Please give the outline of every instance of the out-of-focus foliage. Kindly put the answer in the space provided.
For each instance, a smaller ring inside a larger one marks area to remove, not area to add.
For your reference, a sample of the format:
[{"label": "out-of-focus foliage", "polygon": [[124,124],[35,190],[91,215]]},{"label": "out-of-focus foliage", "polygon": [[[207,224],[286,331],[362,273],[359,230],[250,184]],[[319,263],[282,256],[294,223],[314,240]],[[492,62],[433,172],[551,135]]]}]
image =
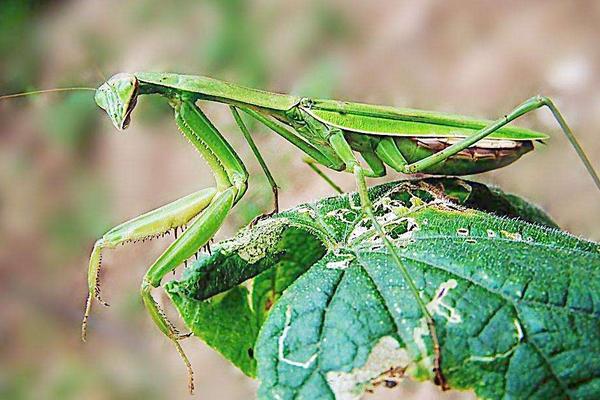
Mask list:
[{"label": "out-of-focus foliage", "polygon": [[[594,2],[574,6],[571,2],[536,0],[517,5],[512,2],[388,0],[374,2],[320,1],[226,1],[158,0],[124,1],[114,0],[62,1],[0,0],[0,94],[65,86],[96,86],[108,76],[121,71],[156,70],[208,75],[275,91],[462,113],[491,118],[502,114],[527,97],[538,92],[556,97],[596,166],[600,141],[594,140],[600,121],[597,110],[600,61],[600,6]],[[168,244],[166,239],[105,252],[102,290],[113,307],[92,314],[89,343],[83,347],[77,333],[85,297],[87,256],[95,239],[111,226],[212,183],[204,164],[177,133],[170,108],[160,99],[144,98],[135,110],[130,130],[119,134],[94,105],[92,91],[31,97],[0,102],[0,353],[0,398],[9,398],[147,398],[187,398],[185,376],[179,361],[144,313],[137,292],[144,271]],[[548,210],[562,228],[599,240],[600,203],[589,179],[562,137],[554,135],[547,145],[508,168],[480,178],[532,199]],[[255,125],[252,131],[281,188],[282,209],[329,195],[331,189],[303,165],[300,154],[282,140]],[[227,237],[271,205],[268,184],[225,107],[201,105],[240,154],[251,174],[249,190],[218,237]],[[251,383],[205,346],[183,343],[196,367],[198,391],[203,398],[245,399],[255,393]],[[555,134],[555,126],[542,113],[524,123]],[[353,177],[337,174],[333,177],[346,190],[354,190]],[[406,396],[426,395],[430,390],[402,384]]]},{"label": "out-of-focus foliage", "polygon": [[[39,44],[35,43],[34,37],[35,25],[38,20],[36,15],[41,9],[41,2],[33,0],[7,0],[0,3],[0,54],[3,55],[0,65],[0,87],[9,91],[15,91],[35,85],[31,78],[39,72],[40,64],[38,49]],[[19,50],[18,54],[15,49]]]}]

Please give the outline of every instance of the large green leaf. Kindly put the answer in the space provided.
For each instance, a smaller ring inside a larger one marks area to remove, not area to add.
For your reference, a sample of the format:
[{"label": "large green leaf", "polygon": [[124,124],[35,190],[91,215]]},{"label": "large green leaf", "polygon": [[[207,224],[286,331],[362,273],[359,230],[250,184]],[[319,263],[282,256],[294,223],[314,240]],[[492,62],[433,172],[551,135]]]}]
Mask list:
[{"label": "large green leaf", "polygon": [[[442,349],[442,370],[452,389],[473,389],[483,398],[599,398],[600,387],[600,246],[557,230],[544,212],[520,199],[476,183],[455,179],[431,179],[391,183],[373,188],[369,191],[381,223],[397,248],[435,322]],[[418,380],[432,380],[432,343],[421,311],[396,265],[360,211],[357,195],[344,195],[296,207],[240,232],[237,236],[216,246],[213,255],[199,260],[180,281],[167,283],[167,290],[188,327],[250,376],[259,375],[261,398],[357,398],[370,386],[405,375]]]}]

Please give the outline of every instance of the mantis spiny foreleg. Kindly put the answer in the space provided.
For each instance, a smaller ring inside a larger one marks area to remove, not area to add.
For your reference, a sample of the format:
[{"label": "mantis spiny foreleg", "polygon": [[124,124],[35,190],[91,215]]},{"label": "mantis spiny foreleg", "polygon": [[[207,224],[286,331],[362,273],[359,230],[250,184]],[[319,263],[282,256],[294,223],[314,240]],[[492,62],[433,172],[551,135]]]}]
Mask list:
[{"label": "mantis spiny foreleg", "polygon": [[202,190],[113,228],[99,240],[95,244],[90,261],[88,280],[90,290],[82,327],[82,334],[85,339],[87,321],[93,297],[98,297],[98,276],[102,249],[114,247],[119,244],[153,237],[185,225],[190,225],[158,258],[146,273],[141,286],[142,299],[153,320],[164,334],[172,341],[187,367],[189,375],[189,389],[193,391],[193,373],[190,362],[178,341],[188,335],[181,335],[165,315],[151,295],[151,288],[159,286],[163,277],[183,263],[209,242],[220,227],[229,211],[243,195],[246,191],[248,174],[241,160],[210,121],[192,101],[184,98],[172,98],[170,104],[175,110],[176,122],[181,132],[200,153],[209,165],[215,177],[217,187]]},{"label": "mantis spiny foreleg", "polygon": [[429,330],[433,346],[435,382],[444,390],[448,389],[441,367],[441,350],[435,327],[434,321],[425,304],[421,298],[418,290],[408,270],[397,253],[395,248],[388,238],[375,216],[372,204],[369,198],[367,185],[365,177],[373,174],[373,172],[367,171],[360,165],[353,152],[350,146],[344,137],[343,132],[339,130],[334,130],[329,139],[330,144],[334,148],[341,159],[345,162],[347,170],[351,171],[355,176],[362,208],[364,212],[370,220],[377,234],[383,242],[386,248],[403,275],[405,281],[413,295],[424,317]]},{"label": "mantis spiny foreleg", "polygon": [[87,323],[91,310],[93,298],[106,305],[99,297],[99,273],[101,265],[102,249],[113,248],[121,244],[147,239],[161,235],[182,226],[186,224],[208,206],[217,191],[213,188],[207,188],[191,194],[164,206],[144,214],[117,226],[108,231],[95,244],[90,258],[88,274],[88,285],[89,291],[82,326],[82,340],[86,340]]},{"label": "mantis spiny foreleg", "polygon": [[190,392],[193,390],[193,372],[189,361],[178,341],[180,337],[151,295],[151,289],[160,285],[163,277],[193,255],[201,247],[209,241],[220,227],[229,211],[246,191],[248,174],[241,160],[210,121],[193,102],[185,99],[172,99],[171,104],[175,110],[176,122],[181,132],[196,148],[203,156],[209,165],[215,176],[217,185],[216,192],[209,206],[191,223],[189,227],[177,240],[173,242],[148,270],[141,285],[141,295],[145,305],[152,318],[161,331],[173,342],[188,368]]},{"label": "mantis spiny foreleg", "polygon": [[152,287],[158,287],[166,274],[173,270],[190,257],[201,247],[211,239],[223,222],[225,217],[234,204],[236,189],[232,186],[224,191],[216,194],[211,203],[190,226],[155,262],[150,268],[143,279],[141,287],[141,295],[148,312],[160,330],[172,341],[187,367],[189,376],[189,390],[193,392],[193,371],[190,362],[178,341],[187,335],[180,335],[153,298],[151,294]]}]

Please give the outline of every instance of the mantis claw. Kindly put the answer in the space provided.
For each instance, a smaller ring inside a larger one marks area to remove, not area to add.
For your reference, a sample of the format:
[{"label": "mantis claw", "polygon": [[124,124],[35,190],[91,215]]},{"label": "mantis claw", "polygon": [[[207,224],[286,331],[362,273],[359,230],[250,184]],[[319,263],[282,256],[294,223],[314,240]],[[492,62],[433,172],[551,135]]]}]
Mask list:
[{"label": "mantis claw", "polygon": [[450,388],[445,379],[440,368],[433,368],[434,375],[434,384],[441,387],[442,391],[446,391],[451,389]]},{"label": "mantis claw", "polygon": [[100,293],[99,286],[97,286],[94,294],[94,298],[102,305],[106,307],[110,307],[110,304],[101,298]]}]

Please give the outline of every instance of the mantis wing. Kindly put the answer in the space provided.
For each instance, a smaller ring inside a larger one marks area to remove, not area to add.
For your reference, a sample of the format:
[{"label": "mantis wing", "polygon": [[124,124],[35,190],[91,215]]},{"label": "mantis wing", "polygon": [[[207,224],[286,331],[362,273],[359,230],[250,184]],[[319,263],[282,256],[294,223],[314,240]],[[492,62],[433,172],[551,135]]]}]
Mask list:
[{"label": "mantis wing", "polygon": [[[402,136],[409,137],[468,137],[494,122],[464,116],[412,109],[328,100],[316,100],[305,110],[317,119],[326,124],[338,127],[343,130],[376,135]],[[488,139],[501,139],[521,141],[546,140],[549,136],[542,133],[519,127],[508,126],[499,129],[488,137]]]}]

